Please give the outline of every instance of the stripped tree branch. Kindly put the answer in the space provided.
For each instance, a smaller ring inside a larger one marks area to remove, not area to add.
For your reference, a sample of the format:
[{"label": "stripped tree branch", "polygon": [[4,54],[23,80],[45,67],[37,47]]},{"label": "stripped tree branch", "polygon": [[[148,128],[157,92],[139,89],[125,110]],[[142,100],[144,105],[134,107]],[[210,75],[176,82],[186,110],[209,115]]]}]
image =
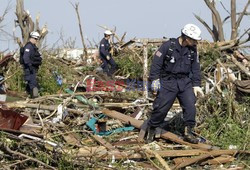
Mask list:
[{"label": "stripped tree branch", "polygon": [[197,19],[203,24],[208,31],[212,37],[214,41],[215,43],[217,39],[214,34],[213,31],[205,21],[197,15],[195,14],[194,14]]},{"label": "stripped tree branch", "polygon": [[250,0],[248,0],[248,1],[243,10],[238,19],[236,23],[236,28],[238,28],[245,13],[248,8],[249,4],[250,4]]},{"label": "stripped tree branch", "polygon": [[[79,3],[75,3],[75,5],[74,5],[71,3],[76,12],[78,20],[79,28],[81,37],[82,43],[84,49],[84,53],[86,57],[88,55],[87,48],[87,47],[84,40],[83,32],[82,28],[81,21],[78,8],[79,7]],[[83,55],[82,58],[83,60]]]},{"label": "stripped tree branch", "polygon": [[[227,16],[227,18],[226,16],[224,20],[223,21],[223,25],[230,17],[231,19],[231,16]],[[250,15],[250,12],[245,12],[244,15]],[[236,15],[240,15],[242,13],[236,13]]]}]

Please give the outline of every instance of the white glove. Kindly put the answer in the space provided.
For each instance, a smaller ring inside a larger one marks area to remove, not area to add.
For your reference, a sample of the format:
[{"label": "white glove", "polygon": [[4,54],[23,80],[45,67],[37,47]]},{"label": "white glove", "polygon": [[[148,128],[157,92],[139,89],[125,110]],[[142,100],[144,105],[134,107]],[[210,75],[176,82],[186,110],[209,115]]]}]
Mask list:
[{"label": "white glove", "polygon": [[204,94],[202,90],[201,87],[198,86],[194,86],[193,89],[195,95],[197,98],[198,92],[203,98]]},{"label": "white glove", "polygon": [[160,79],[155,79],[157,80],[152,81],[151,88],[154,92],[157,92],[160,88]]},{"label": "white glove", "polygon": [[110,56],[108,55],[106,56],[107,60],[110,60]]}]

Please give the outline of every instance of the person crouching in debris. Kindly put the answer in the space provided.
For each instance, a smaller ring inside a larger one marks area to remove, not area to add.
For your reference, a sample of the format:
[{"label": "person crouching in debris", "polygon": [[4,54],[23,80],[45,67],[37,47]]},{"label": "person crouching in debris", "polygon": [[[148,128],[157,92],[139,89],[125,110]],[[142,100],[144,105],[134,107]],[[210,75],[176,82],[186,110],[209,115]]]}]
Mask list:
[{"label": "person crouching in debris", "polygon": [[[103,70],[108,76],[112,76],[112,74],[116,71],[117,67],[117,65],[111,55],[110,50],[111,49],[109,41],[112,34],[112,32],[108,30],[107,29],[104,33],[104,38],[101,40],[99,48],[100,58],[102,60],[102,64],[101,66]],[[109,69],[109,64],[112,67],[110,68]]]},{"label": "person crouching in debris", "polygon": [[198,93],[203,96],[204,94],[201,88],[201,75],[199,59],[197,54],[197,50],[196,46],[198,41],[201,40],[201,31],[196,25],[192,24],[186,24],[181,31],[181,36],[177,38],[172,38],[168,41],[162,44],[160,48],[158,49],[154,55],[151,67],[149,79],[152,80],[151,89],[157,93],[156,99],[154,101],[153,106],[153,110],[151,116],[148,120],[148,125],[146,139],[148,143],[153,141],[154,139],[156,128],[161,126],[168,112],[172,106],[176,98],[178,99],[181,106],[183,110],[183,117],[185,126],[184,131],[184,140],[193,143],[198,143],[198,139],[191,133],[196,123],[195,118],[196,114],[196,110],[195,106],[196,98]]},{"label": "person crouching in debris", "polygon": [[29,40],[25,46],[20,51],[21,55],[20,62],[23,66],[24,70],[24,79],[26,82],[26,90],[28,94],[29,94],[31,98],[35,98],[38,97],[38,90],[37,73],[38,70],[40,65],[42,64],[42,59],[37,47],[36,44],[38,41],[40,37],[40,35],[38,32],[34,31],[30,33]]}]

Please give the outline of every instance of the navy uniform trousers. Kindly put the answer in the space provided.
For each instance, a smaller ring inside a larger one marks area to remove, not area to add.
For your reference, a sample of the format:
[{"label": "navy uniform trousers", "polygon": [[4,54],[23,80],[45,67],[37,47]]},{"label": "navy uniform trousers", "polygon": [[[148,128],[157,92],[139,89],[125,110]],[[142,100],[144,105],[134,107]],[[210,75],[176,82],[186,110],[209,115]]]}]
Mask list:
[{"label": "navy uniform trousers", "polygon": [[[117,65],[112,57],[110,57],[110,60],[108,60],[105,58],[100,56],[101,61],[102,59],[102,64],[101,66],[104,72],[109,76],[110,76],[116,71],[117,67]],[[109,65],[111,66],[109,69]]]},{"label": "navy uniform trousers", "polygon": [[178,99],[181,106],[183,110],[183,115],[184,121],[186,126],[189,126],[194,127],[196,122],[195,123],[196,110],[195,106],[196,98],[193,91],[191,79],[187,76],[179,78],[174,76],[168,76],[161,79],[161,87],[153,104],[153,111],[149,120],[148,124],[152,127],[157,127],[161,125],[164,121],[165,117],[166,117],[168,112],[172,106],[176,98]]},{"label": "navy uniform trousers", "polygon": [[36,77],[37,73],[37,69],[33,68],[31,71],[29,68],[25,68],[24,71],[24,79],[27,83],[26,87],[26,91],[30,94],[31,94],[32,89],[36,87],[38,87],[37,79]]}]

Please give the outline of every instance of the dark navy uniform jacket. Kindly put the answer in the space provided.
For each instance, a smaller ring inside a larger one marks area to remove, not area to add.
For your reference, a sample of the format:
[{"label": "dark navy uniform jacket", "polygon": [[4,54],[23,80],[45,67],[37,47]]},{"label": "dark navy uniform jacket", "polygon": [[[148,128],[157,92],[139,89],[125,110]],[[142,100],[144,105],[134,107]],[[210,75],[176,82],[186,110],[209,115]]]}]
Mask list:
[{"label": "dark navy uniform jacket", "polygon": [[36,53],[40,53],[38,51],[38,49],[35,44],[29,43],[27,43],[24,48],[24,52],[23,57],[25,67],[26,66],[31,66],[32,64],[32,60],[30,59],[36,55]]},{"label": "dark navy uniform jacket", "polygon": [[191,72],[191,78],[193,86],[201,86],[201,75],[199,59],[196,47],[193,47],[194,55],[191,55],[191,47],[184,47],[180,45],[178,39],[173,39],[171,40],[175,42],[175,45],[173,49],[172,58],[168,56],[167,55],[168,51],[170,47],[171,41],[168,41],[162,44],[160,48],[158,49],[154,55],[151,67],[150,74],[150,80],[155,80],[167,75],[179,75],[177,74],[185,75],[189,76]]},{"label": "dark navy uniform jacket", "polygon": [[99,49],[100,55],[101,57],[106,59],[107,56],[110,55],[110,51],[109,53],[110,48],[110,44],[108,40],[104,38],[103,38],[100,43]]}]

